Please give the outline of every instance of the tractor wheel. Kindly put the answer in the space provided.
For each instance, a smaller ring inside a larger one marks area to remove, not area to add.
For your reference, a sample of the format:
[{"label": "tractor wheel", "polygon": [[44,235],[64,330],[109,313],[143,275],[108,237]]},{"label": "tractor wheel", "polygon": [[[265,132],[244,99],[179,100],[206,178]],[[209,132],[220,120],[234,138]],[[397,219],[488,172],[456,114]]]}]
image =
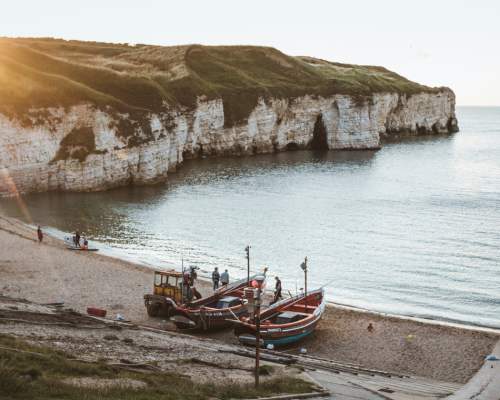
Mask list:
[{"label": "tractor wheel", "polygon": [[156,303],[152,303],[147,305],[147,312],[150,317],[156,317],[159,315],[160,309],[160,304]]}]

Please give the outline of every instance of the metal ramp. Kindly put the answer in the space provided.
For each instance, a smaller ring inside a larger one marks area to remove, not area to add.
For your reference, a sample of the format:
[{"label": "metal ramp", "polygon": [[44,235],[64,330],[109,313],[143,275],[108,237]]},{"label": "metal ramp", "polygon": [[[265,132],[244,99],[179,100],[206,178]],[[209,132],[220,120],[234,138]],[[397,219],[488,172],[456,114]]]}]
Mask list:
[{"label": "metal ramp", "polygon": [[343,372],[333,373],[327,370],[316,369],[315,371],[308,371],[308,374],[315,380],[331,392],[330,399],[345,400],[377,400],[381,399],[400,400],[434,400],[441,399],[453,393],[463,385],[459,384],[438,381],[424,378],[408,376],[403,377],[376,375],[354,374],[347,372]]}]

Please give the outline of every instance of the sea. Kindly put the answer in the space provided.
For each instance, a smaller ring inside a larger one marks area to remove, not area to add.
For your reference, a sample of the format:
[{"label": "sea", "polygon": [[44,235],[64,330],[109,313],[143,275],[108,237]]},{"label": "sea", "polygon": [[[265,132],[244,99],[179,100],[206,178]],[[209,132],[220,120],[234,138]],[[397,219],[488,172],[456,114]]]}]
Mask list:
[{"label": "sea", "polygon": [[378,151],[338,151],[322,152],[302,151],[234,158],[211,158],[187,161],[164,184],[123,188],[97,193],[47,193],[0,201],[0,211],[31,224],[40,224],[50,233],[62,237],[78,229],[105,254],[163,269],[198,266],[202,275],[208,276],[214,268],[228,269],[231,279],[245,277],[247,266],[245,247],[250,245],[250,268],[253,273],[269,267],[269,285],[272,289],[274,275],[281,278],[285,293],[295,294],[304,288],[304,273],[300,266],[307,256],[309,289],[324,287],[329,301],[386,313],[500,328],[500,107],[457,107],[460,132],[452,135],[413,138],[386,144]]}]

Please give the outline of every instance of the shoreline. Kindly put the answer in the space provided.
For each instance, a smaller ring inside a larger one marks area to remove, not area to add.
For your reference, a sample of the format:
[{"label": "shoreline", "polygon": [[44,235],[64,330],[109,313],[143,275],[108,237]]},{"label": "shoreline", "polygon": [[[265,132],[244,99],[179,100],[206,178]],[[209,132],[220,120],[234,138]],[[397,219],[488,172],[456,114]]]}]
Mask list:
[{"label": "shoreline", "polygon": [[383,317],[412,321],[432,325],[447,327],[451,327],[468,330],[486,332],[500,335],[500,328],[490,326],[471,323],[449,321],[436,318],[427,318],[409,315],[399,314],[395,314],[379,311],[367,309],[346,304],[329,301],[327,301],[327,306],[349,310],[357,312],[371,314]]},{"label": "shoreline", "polygon": [[[451,382],[464,383],[481,367],[485,356],[489,354],[500,338],[500,330],[496,330],[391,315],[334,303],[330,303],[321,322],[313,335],[302,342],[299,347],[286,350],[296,352],[303,346],[310,355],[323,357],[341,362],[358,364],[369,368],[388,371],[398,371],[413,375]],[[10,297],[22,298],[39,303],[64,302],[66,307],[85,314],[87,307],[93,306],[107,309],[109,319],[119,314],[136,324],[147,325],[165,330],[174,330],[173,324],[165,320],[147,317],[142,295],[152,292],[153,268],[101,254],[68,251],[59,239],[46,235],[41,245],[36,242],[36,230],[18,220],[0,216],[0,241],[5,250],[0,257],[0,294]],[[232,331],[223,331],[202,335],[225,343],[239,344]],[[199,279],[197,287],[204,295],[211,293],[211,284],[205,280]],[[374,324],[374,332],[367,332],[368,323]]]},{"label": "shoreline", "polygon": [[[401,314],[371,309],[334,301],[327,299],[327,307],[332,307],[341,308],[388,318],[394,318],[435,325],[487,332],[500,335],[500,326],[493,326],[477,324],[472,322],[441,319],[436,317],[426,317],[413,315]],[[147,272],[152,272],[162,268],[149,264],[129,259],[107,252],[107,249],[99,249],[99,252],[92,253],[94,256],[103,257],[104,260],[110,259]],[[0,219],[2,219],[22,226],[26,229],[35,232],[37,226],[26,223],[19,219],[12,217],[8,217],[0,214]],[[44,231],[44,235],[64,246],[64,242],[58,235],[54,235],[51,231],[56,231],[61,233],[61,235],[66,234],[70,235],[72,233],[67,233],[53,227],[47,226],[48,231]],[[212,286],[209,277],[199,274],[197,281],[204,286]],[[95,242],[101,245],[108,246],[104,243]],[[271,294],[273,290],[265,290]],[[0,224],[0,229],[4,229],[1,223]],[[15,231],[11,233],[17,234]]]}]

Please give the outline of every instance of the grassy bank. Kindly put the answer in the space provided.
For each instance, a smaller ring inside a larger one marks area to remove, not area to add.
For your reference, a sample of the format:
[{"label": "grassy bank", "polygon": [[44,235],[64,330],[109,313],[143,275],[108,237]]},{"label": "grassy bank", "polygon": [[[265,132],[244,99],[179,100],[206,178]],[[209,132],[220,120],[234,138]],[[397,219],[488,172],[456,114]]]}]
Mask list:
[{"label": "grassy bank", "polygon": [[418,92],[438,90],[418,84],[382,67],[335,63],[308,57],[291,57],[273,48],[250,46],[207,46],[195,45],[166,47],[162,46],[115,44],[47,39],[18,39],[0,38],[0,97],[5,100],[0,105],[0,113],[23,116],[26,123],[37,121],[37,115],[25,116],[31,107],[70,106],[87,102],[101,108],[109,107],[119,112],[131,113],[133,118],[140,119],[149,113],[164,110],[166,106],[193,108],[198,98],[223,98],[227,125],[232,125],[246,119],[260,97],[292,98],[306,94],[317,95],[348,94],[361,98],[376,92],[396,92],[410,95]]},{"label": "grassy bank", "polygon": [[[76,360],[70,355],[49,348],[29,344],[24,341],[5,335],[0,335],[0,391],[2,399],[18,399],[35,398],[40,400],[49,399],[83,399],[87,400],[100,399],[120,400],[191,399],[217,398],[221,399],[238,398],[248,398],[279,393],[301,393],[311,391],[311,384],[298,379],[286,377],[265,381],[257,391],[252,385],[239,385],[229,382],[225,386],[221,383],[197,384],[184,375],[159,371],[133,370],[127,368],[108,365],[102,362],[90,363]],[[88,382],[82,386],[80,382]]]}]

